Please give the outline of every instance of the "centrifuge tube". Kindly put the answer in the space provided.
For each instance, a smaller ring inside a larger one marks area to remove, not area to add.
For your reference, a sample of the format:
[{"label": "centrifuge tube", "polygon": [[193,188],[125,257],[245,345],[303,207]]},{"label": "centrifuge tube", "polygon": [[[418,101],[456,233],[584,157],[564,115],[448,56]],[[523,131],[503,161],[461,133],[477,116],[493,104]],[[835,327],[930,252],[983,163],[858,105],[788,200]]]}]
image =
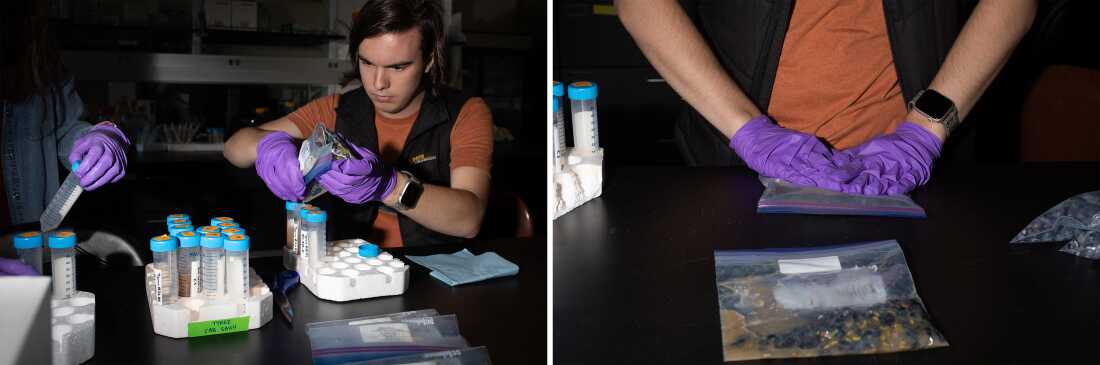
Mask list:
[{"label": "centrifuge tube", "polygon": [[51,249],[52,269],[53,295],[54,299],[66,299],[75,295],[76,287],[74,248],[76,244],[76,235],[71,231],[55,231],[48,236],[48,245]]},{"label": "centrifuge tube", "polygon": [[42,275],[43,256],[42,258],[43,242],[41,233],[37,231],[29,231],[20,233],[14,236],[13,240],[17,255],[22,262],[32,267],[38,274]]},{"label": "centrifuge tube", "polygon": [[153,262],[151,268],[152,273],[153,299],[153,303],[157,305],[164,305],[176,303],[178,296],[176,268],[178,264],[176,257],[177,241],[175,237],[167,235],[160,235],[150,239],[150,246],[153,256]]},{"label": "centrifuge tube", "polygon": [[223,246],[223,237],[221,233],[215,232],[207,232],[202,234],[200,241],[202,256],[202,268],[203,292],[208,297],[221,297],[225,292],[225,277],[226,273],[225,262],[225,256]]},{"label": "centrifuge tube", "polygon": [[248,263],[249,255],[249,237],[244,235],[231,235],[226,237],[224,246],[226,253],[227,273],[226,275],[228,295],[232,298],[241,299],[248,299],[250,290],[249,277],[250,276]]},{"label": "centrifuge tube", "polygon": [[178,263],[177,270],[179,278],[178,282],[179,294],[180,297],[190,297],[199,295],[201,291],[201,254],[199,246],[199,237],[194,231],[182,231],[175,235],[179,242]]},{"label": "centrifuge tube", "polygon": [[574,138],[574,149],[583,154],[594,154],[599,148],[599,138],[596,100],[597,96],[597,84],[586,81],[577,81],[568,86],[568,96],[570,100]]}]

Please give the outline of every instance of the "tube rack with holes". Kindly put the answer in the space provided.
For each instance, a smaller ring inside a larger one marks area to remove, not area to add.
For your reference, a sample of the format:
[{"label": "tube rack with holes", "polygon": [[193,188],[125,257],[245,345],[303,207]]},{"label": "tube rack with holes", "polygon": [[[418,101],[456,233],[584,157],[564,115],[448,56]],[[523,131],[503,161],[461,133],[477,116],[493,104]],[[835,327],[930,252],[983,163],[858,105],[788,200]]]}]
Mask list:
[{"label": "tube rack with holes", "polygon": [[565,151],[567,163],[562,170],[554,175],[555,189],[555,195],[554,218],[559,217],[602,194],[603,172],[603,148],[597,149],[595,153],[589,154],[580,153],[575,149],[570,148]]},{"label": "tube rack with holes", "polygon": [[320,267],[308,268],[305,260],[298,260],[300,281],[315,296],[322,299],[341,302],[368,298],[403,294],[408,287],[408,277],[409,267],[402,261],[385,252],[380,252],[375,258],[359,257],[359,246],[368,243],[361,239],[348,239],[328,242],[327,255],[322,258]]},{"label": "tube rack with holes", "polygon": [[[250,275],[250,296],[246,299],[232,298],[226,295],[215,298],[209,298],[202,294],[190,297],[180,297],[176,303],[156,305],[154,299],[153,269],[151,264],[145,266],[146,278],[146,291],[154,332],[163,336],[175,338],[183,338],[242,331],[247,316],[247,331],[261,327],[272,319],[273,309],[273,298],[270,290],[253,269],[249,267]],[[222,321],[217,323],[211,321]]]},{"label": "tube rack with holes", "polygon": [[73,297],[59,300],[55,299],[51,301],[52,314],[51,324],[53,365],[70,365],[82,363],[94,357],[95,343],[95,295],[89,292],[77,291]]}]

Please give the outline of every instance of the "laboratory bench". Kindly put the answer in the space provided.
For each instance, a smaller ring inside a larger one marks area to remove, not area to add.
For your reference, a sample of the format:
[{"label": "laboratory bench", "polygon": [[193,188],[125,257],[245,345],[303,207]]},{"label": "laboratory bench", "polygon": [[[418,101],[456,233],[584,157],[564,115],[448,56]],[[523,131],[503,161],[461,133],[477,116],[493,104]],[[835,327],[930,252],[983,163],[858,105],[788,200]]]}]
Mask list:
[{"label": "laboratory bench", "polygon": [[787,360],[802,364],[923,364],[1096,362],[1095,336],[1100,326],[1100,262],[1058,252],[1059,243],[1011,247],[1008,242],[1034,218],[1071,196],[1100,189],[1100,162],[952,166],[937,168],[930,182],[910,195],[927,211],[927,219],[873,217],[758,214],[755,206],[763,190],[756,173],[746,168],[625,167],[606,170],[602,196],[553,221],[554,360],[559,363],[721,363],[723,354],[713,254],[714,250],[805,247],[895,239],[900,243],[919,293],[935,325],[949,341],[949,347],[889,354],[842,356]]},{"label": "laboratory bench", "polygon": [[[77,285],[79,290],[96,294],[96,355],[85,365],[122,363],[159,364],[188,364],[211,363],[240,364],[309,364],[311,360],[310,344],[305,329],[307,323],[344,319],[422,309],[436,309],[441,315],[454,314],[457,318],[460,332],[471,347],[486,346],[495,364],[532,364],[546,362],[546,263],[544,237],[537,238],[471,241],[466,244],[390,249],[386,250],[411,265],[411,278],[407,291],[402,295],[359,300],[341,303],[318,299],[301,285],[291,290],[289,297],[295,312],[294,324],[288,324],[275,307],[272,321],[252,331],[191,338],[175,339],[154,334],[145,291],[143,267],[106,267],[78,262]],[[405,259],[405,255],[423,255],[454,252],[466,248],[477,254],[491,250],[520,267],[518,275],[453,287],[430,277],[428,270]],[[250,264],[270,287],[272,278],[283,269],[279,251],[253,251]]]}]

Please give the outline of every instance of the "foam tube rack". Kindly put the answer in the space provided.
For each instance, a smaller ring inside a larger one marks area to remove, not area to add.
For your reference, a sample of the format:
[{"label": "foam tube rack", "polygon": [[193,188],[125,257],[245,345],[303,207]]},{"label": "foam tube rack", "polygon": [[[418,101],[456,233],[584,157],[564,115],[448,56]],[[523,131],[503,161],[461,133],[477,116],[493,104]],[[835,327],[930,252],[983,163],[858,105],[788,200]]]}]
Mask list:
[{"label": "foam tube rack", "polygon": [[95,343],[95,295],[89,292],[77,291],[73,297],[59,300],[55,299],[51,301],[51,324],[53,365],[70,365],[82,363],[94,357]]},{"label": "foam tube rack", "polygon": [[359,246],[368,243],[363,239],[347,239],[328,242],[327,255],[321,259],[319,267],[307,268],[304,260],[298,260],[298,270],[301,283],[318,298],[333,301],[342,302],[384,296],[401,295],[407,290],[409,266],[390,254],[382,251],[360,255]]},{"label": "foam tube rack", "polygon": [[190,297],[181,297],[173,304],[157,305],[153,299],[154,291],[152,263],[145,266],[146,276],[146,291],[154,332],[163,336],[175,338],[194,337],[252,330],[263,326],[273,318],[273,298],[270,290],[253,269],[249,267],[250,275],[250,296],[246,299],[233,298],[226,296],[210,298],[201,294]]},{"label": "foam tube rack", "polygon": [[581,154],[571,148],[565,151],[567,164],[562,170],[554,175],[556,201],[554,213],[555,219],[602,194],[603,174],[603,148],[598,149],[594,154]]}]

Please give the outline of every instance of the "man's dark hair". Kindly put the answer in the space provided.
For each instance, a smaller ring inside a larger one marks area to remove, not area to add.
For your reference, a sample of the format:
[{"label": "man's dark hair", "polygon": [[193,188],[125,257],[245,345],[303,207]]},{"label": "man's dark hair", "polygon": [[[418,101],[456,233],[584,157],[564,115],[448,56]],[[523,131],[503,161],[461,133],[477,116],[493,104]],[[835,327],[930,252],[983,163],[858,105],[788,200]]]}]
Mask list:
[{"label": "man's dark hair", "polygon": [[438,94],[445,84],[444,71],[444,33],[442,15],[442,7],[438,0],[368,0],[360,10],[349,33],[349,56],[355,66],[349,76],[353,75],[356,80],[360,78],[357,58],[359,45],[365,39],[384,34],[406,31],[415,27],[419,30],[421,37],[421,50],[425,62],[431,64],[427,71],[425,83],[429,91]]}]

